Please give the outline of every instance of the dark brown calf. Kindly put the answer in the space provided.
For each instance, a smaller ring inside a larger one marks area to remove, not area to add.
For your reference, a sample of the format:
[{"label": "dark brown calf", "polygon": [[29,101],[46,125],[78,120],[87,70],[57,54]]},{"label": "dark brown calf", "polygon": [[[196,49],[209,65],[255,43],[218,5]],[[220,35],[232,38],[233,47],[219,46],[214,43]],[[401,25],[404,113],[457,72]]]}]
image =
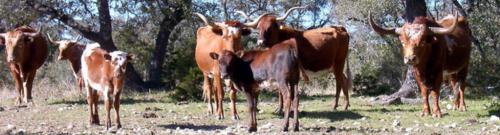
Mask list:
[{"label": "dark brown calf", "polygon": [[101,92],[104,98],[104,101],[106,113],[106,129],[108,129],[111,125],[110,115],[111,103],[113,103],[113,107],[115,111],[115,115],[116,123],[117,128],[121,128],[121,124],[119,116],[120,96],[123,86],[125,75],[127,62],[131,59],[130,55],[124,52],[120,51],[114,51],[109,53],[99,47],[99,44],[91,44],[86,47],[81,58],[82,68],[82,76],[87,92],[87,98],[89,105],[89,124],[99,124],[98,113],[97,114],[98,106],[97,108],[98,100],[98,92]]},{"label": "dark brown calf", "polygon": [[77,40],[72,40],[74,41],[68,40],[64,40],[56,41],[52,40],[51,36],[49,34],[48,36],[49,42],[57,46],[59,51],[58,56],[58,60],[67,60],[69,61],[72,68],[73,74],[80,92],[82,91],[83,83],[83,81],[81,77],[81,57],[83,52],[85,48],[85,45],[81,44],[78,43]]},{"label": "dark brown calf", "polygon": [[[301,62],[305,70],[311,73],[332,73],[335,75],[336,85],[336,97],[333,103],[333,109],[335,110],[338,106],[339,95],[342,89],[345,102],[344,110],[347,110],[350,104],[348,91],[352,88],[352,80],[350,74],[348,62],[349,34],[343,26],[333,26],[302,31],[286,28],[282,23],[293,10],[304,8],[305,7],[296,7],[289,9],[282,18],[271,14],[264,14],[255,19],[254,23],[248,24],[249,27],[256,28],[259,32],[258,40],[257,43],[262,46],[271,47],[281,42],[292,39],[297,41],[298,54],[300,62]],[[344,67],[346,70],[345,75],[344,73]]]},{"label": "dark brown calf", "polygon": [[285,108],[284,117],[284,126],[283,131],[288,131],[289,117],[292,102],[293,100],[294,120],[294,125],[293,130],[297,132],[299,128],[298,115],[298,109],[299,101],[297,85],[300,78],[300,71],[297,50],[295,47],[296,41],[291,39],[274,46],[266,50],[254,50],[245,52],[241,58],[230,51],[224,51],[219,54],[214,52],[210,53],[211,57],[219,62],[220,71],[223,78],[230,78],[234,84],[235,87],[245,93],[247,99],[250,115],[249,132],[257,131],[256,115],[257,111],[258,85],[266,81],[268,81],[276,85],[284,96],[284,104]]},{"label": "dark brown calf", "polygon": [[42,66],[46,59],[48,55],[48,50],[46,41],[39,31],[37,31],[30,27],[26,26],[22,26],[17,28],[6,33],[0,33],[0,38],[4,39],[6,48],[5,50],[7,58],[7,62],[10,71],[15,81],[16,90],[18,91],[17,104],[21,104],[23,101],[27,103],[32,103],[32,84],[36,74],[36,70]]}]

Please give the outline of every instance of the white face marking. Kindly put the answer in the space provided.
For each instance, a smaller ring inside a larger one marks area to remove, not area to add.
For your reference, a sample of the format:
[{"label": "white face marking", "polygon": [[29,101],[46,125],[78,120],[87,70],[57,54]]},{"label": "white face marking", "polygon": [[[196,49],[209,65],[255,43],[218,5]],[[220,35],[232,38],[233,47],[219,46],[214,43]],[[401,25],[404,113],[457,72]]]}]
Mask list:
[{"label": "white face marking", "polygon": [[408,28],[407,35],[413,40],[418,40],[418,38],[420,38],[423,33],[422,27],[424,27],[419,25],[415,28],[409,29]]},{"label": "white face marking", "polygon": [[238,33],[239,29],[240,28],[234,27],[229,26],[228,28],[227,26],[228,32],[228,34],[232,35],[236,35]]},{"label": "white face marking", "polygon": [[114,51],[108,54],[111,56],[112,61],[117,63],[118,65],[118,67],[123,66],[127,60],[127,55],[129,55],[125,52],[121,51]]}]

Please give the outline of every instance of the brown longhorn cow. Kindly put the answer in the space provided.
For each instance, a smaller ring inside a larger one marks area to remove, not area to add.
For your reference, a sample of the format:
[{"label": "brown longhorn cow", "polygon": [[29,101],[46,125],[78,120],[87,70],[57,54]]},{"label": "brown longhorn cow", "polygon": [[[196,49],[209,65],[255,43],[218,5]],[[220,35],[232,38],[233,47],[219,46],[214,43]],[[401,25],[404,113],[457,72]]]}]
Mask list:
[{"label": "brown longhorn cow", "polygon": [[450,15],[438,21],[433,20],[425,17],[416,17],[412,23],[405,23],[401,28],[384,28],[376,25],[373,20],[370,12],[369,17],[369,22],[374,31],[382,35],[391,35],[398,36],[402,44],[402,51],[405,64],[412,65],[417,83],[420,89],[423,100],[423,110],[421,116],[429,115],[430,111],[428,99],[430,93],[433,99],[433,116],[440,118],[441,114],[439,103],[439,98],[441,83],[445,80],[450,80],[453,88],[457,93],[454,103],[454,108],[462,111],[466,110],[464,99],[465,80],[466,78],[471,48],[471,41],[470,37],[471,33],[468,23],[464,17],[454,16]]},{"label": "brown longhorn cow", "polygon": [[81,71],[80,73],[81,67],[81,57],[83,52],[85,48],[85,45],[78,43],[78,39],[76,40],[64,40],[56,41],[52,40],[51,36],[47,35],[48,38],[51,43],[57,46],[59,51],[58,56],[58,60],[67,60],[70,62],[70,66],[72,67],[73,74],[80,92],[82,91],[83,83],[83,81],[81,77]]},{"label": "brown longhorn cow", "polygon": [[[227,21],[220,23],[213,23],[207,20],[205,16],[196,12],[195,14],[202,19],[207,26],[201,27],[197,30],[196,39],[195,59],[199,69],[203,72],[204,80],[203,89],[205,100],[208,100],[208,112],[213,115],[212,96],[214,94],[218,116],[218,119],[223,119],[224,115],[222,106],[224,94],[218,62],[210,58],[209,54],[212,52],[221,53],[224,49],[233,52],[241,51],[243,48],[241,44],[241,36],[246,36],[252,32],[247,28],[246,24],[235,21]],[[231,105],[231,110],[233,114],[233,119],[239,119],[235,106],[236,94],[236,89],[230,84],[231,91],[230,95]],[[215,85],[215,92],[212,90]]]},{"label": "brown longhorn cow", "polygon": [[[349,35],[344,27],[338,26],[333,26],[302,31],[291,29],[281,24],[293,10],[300,9],[306,7],[294,7],[287,11],[284,16],[279,17],[269,14],[265,14],[255,19],[254,23],[249,23],[248,26],[255,28],[259,31],[259,34],[257,43],[262,46],[271,47],[284,41],[291,39],[295,39],[297,43],[298,53],[300,62],[304,69],[314,75],[326,72],[327,73],[333,73],[335,75],[336,83],[336,98],[333,104],[333,109],[338,108],[338,101],[341,89],[345,97],[345,105],[344,110],[347,110],[349,106],[349,97],[348,92],[352,85],[352,80],[350,76],[348,62],[347,62],[349,42]],[[280,112],[282,107],[282,99],[280,95],[280,106],[277,111]],[[344,67],[345,65],[348,75],[343,74]]]},{"label": "brown longhorn cow", "polygon": [[16,103],[20,104],[24,101],[26,103],[32,103],[32,87],[34,78],[36,74],[36,70],[42,66],[46,59],[48,55],[48,49],[47,44],[45,39],[40,32],[41,30],[38,31],[28,26],[22,26],[17,28],[6,33],[0,33],[0,37],[4,39],[5,45],[5,50],[7,58],[8,67],[15,81],[16,89],[18,93],[17,101]]}]

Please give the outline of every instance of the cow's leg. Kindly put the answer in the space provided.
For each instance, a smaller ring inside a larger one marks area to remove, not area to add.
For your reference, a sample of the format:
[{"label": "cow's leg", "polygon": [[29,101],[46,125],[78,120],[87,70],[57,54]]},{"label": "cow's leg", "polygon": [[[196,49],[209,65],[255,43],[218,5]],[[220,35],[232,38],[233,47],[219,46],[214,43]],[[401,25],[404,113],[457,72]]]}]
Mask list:
[{"label": "cow's leg", "polygon": [[[337,68],[334,68],[334,72],[336,83],[336,91],[335,98],[333,106],[333,109],[336,110],[338,106],[338,103],[341,90],[343,86],[344,81],[343,80],[343,75],[342,70],[341,68],[339,72]],[[347,111],[347,106],[348,106],[346,102],[346,106],[345,108]]]},{"label": "cow's leg", "polygon": [[99,95],[97,91],[93,91],[92,93],[93,105],[92,104],[93,108],[93,113],[92,117],[94,120],[93,119],[94,123],[92,124],[99,125],[99,121],[98,108],[99,99]]},{"label": "cow's leg", "polygon": [[433,98],[433,114],[432,116],[434,117],[441,118],[441,112],[439,106],[439,97],[440,91],[439,86],[435,89],[431,89],[431,94]]},{"label": "cow's leg", "polygon": [[429,115],[430,111],[428,99],[429,96],[428,89],[423,87],[424,86],[420,86],[420,88],[423,104],[423,109],[421,115],[421,116],[425,116]]},{"label": "cow's leg", "polygon": [[294,93],[289,89],[289,85],[287,84],[283,84],[283,82],[280,86],[280,90],[284,97],[284,118],[283,127],[283,131],[288,131],[289,121],[289,117],[291,105],[291,98]]},{"label": "cow's leg", "polygon": [[256,110],[254,96],[256,95],[253,95],[251,89],[245,88],[245,95],[247,100],[249,116],[249,127],[248,132],[253,132],[257,131],[257,127],[255,115]]},{"label": "cow's leg", "polygon": [[297,86],[297,84],[292,84],[291,87],[291,91],[293,91],[294,92],[293,97],[293,108],[294,112],[293,131],[299,131],[299,123],[298,119],[299,111],[299,90]]},{"label": "cow's leg", "polygon": [[283,94],[278,90],[277,94],[278,96],[278,106],[275,110],[274,112],[277,114],[283,114]]},{"label": "cow's leg", "polygon": [[460,100],[459,96],[460,96],[458,88],[457,81],[454,74],[453,76],[452,74],[451,80],[450,78],[450,83],[453,91],[455,94],[455,98],[453,108],[453,110],[457,110],[459,107],[459,98]]},{"label": "cow's leg", "polygon": [[466,107],[464,99],[465,97],[464,98],[465,83],[466,78],[467,74],[468,68],[466,65],[466,67],[457,73],[457,77],[459,90],[459,96],[456,97],[459,98],[459,110],[462,111],[466,111]]},{"label": "cow's leg", "polygon": [[22,80],[19,74],[14,71],[13,72],[11,68],[11,74],[13,77],[15,82],[15,86],[17,91],[18,97],[17,95],[16,104],[18,105],[22,104],[22,99],[24,96],[22,82]]},{"label": "cow's leg", "polygon": [[121,124],[119,111],[120,105],[120,92],[116,92],[118,93],[115,93],[113,103],[113,107],[115,111],[115,115],[116,125],[117,129],[121,128],[122,126]]},{"label": "cow's leg", "polygon": [[32,88],[34,77],[35,79],[36,70],[33,71],[27,74],[27,77],[26,82],[23,83],[25,89],[23,90],[27,91],[25,93],[25,99],[24,99],[26,103],[30,103],[33,104],[32,97]]},{"label": "cow's leg", "polygon": [[233,84],[231,83],[229,83],[230,88],[231,90],[230,94],[231,106],[231,110],[233,115],[233,119],[235,120],[239,120],[239,116],[236,109],[237,92],[237,91]]},{"label": "cow's leg", "polygon": [[203,74],[204,78],[203,88],[204,92],[205,100],[208,100],[208,105],[207,103],[208,109],[208,114],[211,115],[215,112],[213,111],[212,96],[212,85],[208,76],[209,75],[205,73]]},{"label": "cow's leg", "polygon": [[90,87],[86,82],[85,84],[85,88],[87,91],[87,97],[88,107],[89,119],[88,117],[89,121],[89,126],[90,126],[95,123],[94,118],[94,113],[93,115],[94,109],[92,108],[94,108],[93,104],[94,100],[93,92]]},{"label": "cow's leg", "polygon": [[106,91],[105,89],[103,93],[105,108],[106,113],[105,122],[106,130],[107,130],[111,127],[110,112],[111,108],[111,104],[113,101],[110,95],[110,92],[113,90],[109,88],[106,88]]},{"label": "cow's leg", "polygon": [[216,106],[219,120],[224,119],[223,104],[224,95],[224,91],[222,87],[222,80],[220,74],[218,72],[214,74],[214,80],[215,90]]}]

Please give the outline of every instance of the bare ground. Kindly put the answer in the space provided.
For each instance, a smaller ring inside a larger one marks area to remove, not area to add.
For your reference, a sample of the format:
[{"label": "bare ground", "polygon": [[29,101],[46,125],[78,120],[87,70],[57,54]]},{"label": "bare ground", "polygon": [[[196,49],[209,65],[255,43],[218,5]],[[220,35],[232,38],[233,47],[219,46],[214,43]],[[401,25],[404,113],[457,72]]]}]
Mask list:
[{"label": "bare ground", "polygon": [[[218,120],[213,116],[206,114],[206,104],[202,102],[173,102],[168,99],[169,93],[129,93],[122,98],[121,117],[123,128],[117,130],[113,128],[107,131],[103,125],[104,121],[104,112],[102,102],[99,107],[100,126],[88,126],[88,117],[86,101],[76,92],[65,91],[63,96],[50,96],[43,93],[34,93],[39,97],[35,97],[35,105],[25,106],[15,106],[11,92],[4,92],[0,99],[0,134],[21,134],[25,133],[44,134],[247,134],[246,130],[247,118],[246,103],[243,98],[239,97],[238,108],[241,120],[231,120],[228,101],[224,104],[226,119]],[[500,122],[488,114],[485,104],[489,103],[492,99],[466,99],[468,110],[464,112],[455,111],[447,109],[452,101],[446,99],[440,100],[444,118],[420,117],[421,105],[392,105],[388,106],[372,105],[369,97],[352,97],[350,111],[333,111],[331,107],[332,101],[332,96],[317,96],[315,97],[302,97],[300,105],[301,114],[300,121],[300,132],[289,132],[293,134],[500,134]],[[273,113],[276,103],[270,98],[263,98],[259,104],[258,123],[258,134],[286,134],[280,131],[282,116]]]}]

